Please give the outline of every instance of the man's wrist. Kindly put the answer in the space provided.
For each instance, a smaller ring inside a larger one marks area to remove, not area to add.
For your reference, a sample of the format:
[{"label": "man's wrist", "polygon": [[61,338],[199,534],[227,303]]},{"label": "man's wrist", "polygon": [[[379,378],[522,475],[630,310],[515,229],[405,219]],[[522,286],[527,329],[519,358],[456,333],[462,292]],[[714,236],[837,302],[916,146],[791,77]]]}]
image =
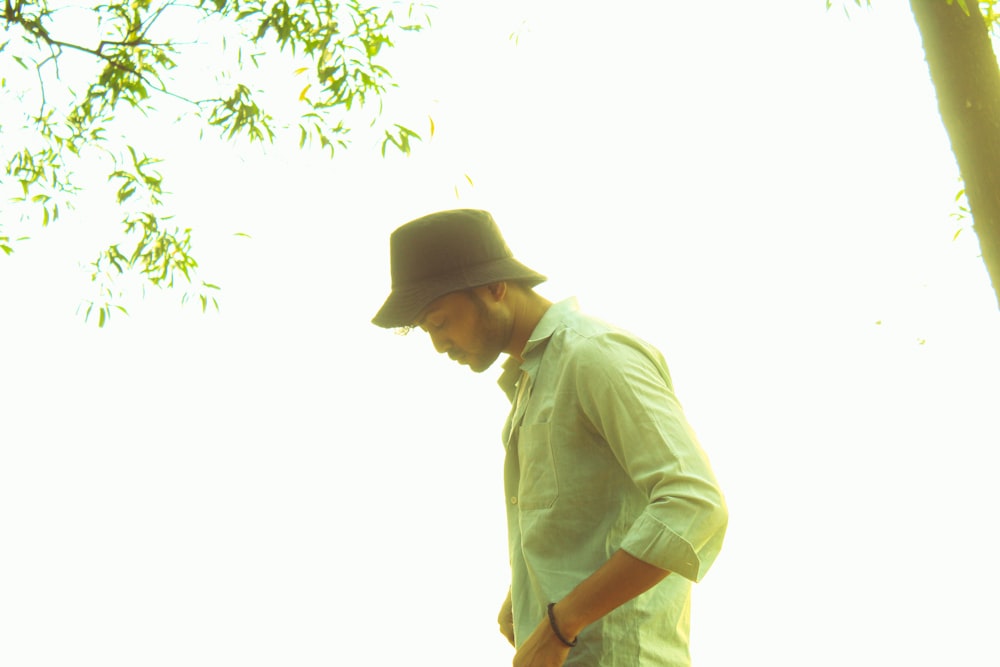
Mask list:
[{"label": "man's wrist", "polygon": [[553,604],[552,610],[557,624],[560,631],[567,640],[574,641],[589,623],[576,612],[569,598],[565,598]]}]

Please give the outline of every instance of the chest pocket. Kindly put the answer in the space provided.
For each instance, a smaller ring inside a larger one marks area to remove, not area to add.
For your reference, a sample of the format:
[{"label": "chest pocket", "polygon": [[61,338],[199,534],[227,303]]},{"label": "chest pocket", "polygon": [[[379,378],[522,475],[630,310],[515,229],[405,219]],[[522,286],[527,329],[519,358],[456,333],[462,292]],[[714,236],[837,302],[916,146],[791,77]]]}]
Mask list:
[{"label": "chest pocket", "polygon": [[519,429],[518,442],[518,460],[520,469],[518,495],[518,505],[523,510],[550,509],[558,496],[558,482],[551,440],[551,431],[549,423],[537,423],[523,426]]}]

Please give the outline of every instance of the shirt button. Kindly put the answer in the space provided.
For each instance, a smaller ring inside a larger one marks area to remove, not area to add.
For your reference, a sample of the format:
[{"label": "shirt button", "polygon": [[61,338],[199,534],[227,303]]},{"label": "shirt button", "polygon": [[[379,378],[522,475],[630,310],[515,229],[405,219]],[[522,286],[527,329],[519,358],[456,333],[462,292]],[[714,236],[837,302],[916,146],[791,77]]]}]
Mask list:
[{"label": "shirt button", "polygon": [[512,496],[510,499],[511,504],[516,505],[518,501],[517,497],[516,496]]}]

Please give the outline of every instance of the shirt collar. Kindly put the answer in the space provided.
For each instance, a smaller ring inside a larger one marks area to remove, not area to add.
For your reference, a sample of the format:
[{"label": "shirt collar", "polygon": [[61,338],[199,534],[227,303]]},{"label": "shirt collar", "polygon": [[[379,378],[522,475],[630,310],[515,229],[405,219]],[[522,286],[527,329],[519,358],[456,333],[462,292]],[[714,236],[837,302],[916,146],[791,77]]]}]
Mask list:
[{"label": "shirt collar", "polygon": [[576,297],[572,297],[551,305],[542,317],[529,337],[522,354],[526,366],[530,359],[537,356],[536,349],[542,345],[562,324],[568,315],[580,311]]},{"label": "shirt collar", "polygon": [[545,344],[552,335],[562,324],[568,315],[579,311],[578,300],[574,297],[570,297],[549,307],[530,335],[522,353],[525,362],[521,363],[514,357],[509,356],[502,366],[503,372],[498,380],[500,386],[511,400],[518,380],[522,370],[531,376],[540,362],[541,352],[545,349]]}]

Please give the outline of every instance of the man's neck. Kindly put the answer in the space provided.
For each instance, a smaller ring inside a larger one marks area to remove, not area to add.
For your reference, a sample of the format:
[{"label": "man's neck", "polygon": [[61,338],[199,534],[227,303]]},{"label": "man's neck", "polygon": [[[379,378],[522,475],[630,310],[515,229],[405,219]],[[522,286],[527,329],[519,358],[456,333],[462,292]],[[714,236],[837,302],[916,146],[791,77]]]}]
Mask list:
[{"label": "man's neck", "polygon": [[552,303],[548,300],[532,291],[522,292],[522,297],[513,304],[514,310],[514,325],[510,343],[505,352],[520,362],[523,362],[522,354],[530,336]]}]

